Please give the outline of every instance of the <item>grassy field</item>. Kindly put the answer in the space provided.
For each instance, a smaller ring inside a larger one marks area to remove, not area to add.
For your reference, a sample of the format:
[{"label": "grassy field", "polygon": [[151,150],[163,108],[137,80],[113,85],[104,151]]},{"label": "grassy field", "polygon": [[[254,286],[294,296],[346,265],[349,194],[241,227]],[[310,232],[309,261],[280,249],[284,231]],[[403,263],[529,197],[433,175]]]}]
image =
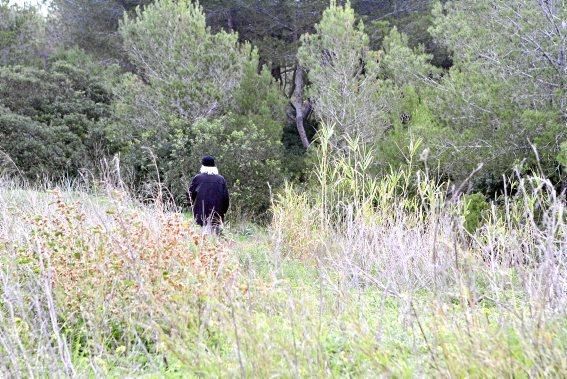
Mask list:
[{"label": "grassy field", "polygon": [[[160,202],[145,206],[115,187],[94,192],[74,187],[35,191],[3,180],[0,188],[0,375],[4,377],[60,376],[234,377],[434,377],[567,376],[567,278],[566,265],[567,231],[564,199],[557,198],[546,180],[534,177],[519,180],[515,195],[485,209],[482,225],[470,232],[466,230],[470,205],[464,198],[450,203],[442,186],[414,176],[411,197],[403,171],[373,182],[342,171],[338,162],[331,162],[335,171],[320,170],[321,190],[315,194],[288,187],[275,199],[271,224],[265,227],[249,224],[228,225],[223,238],[204,237],[186,215],[170,210]],[[331,175],[355,178],[348,186]]]}]

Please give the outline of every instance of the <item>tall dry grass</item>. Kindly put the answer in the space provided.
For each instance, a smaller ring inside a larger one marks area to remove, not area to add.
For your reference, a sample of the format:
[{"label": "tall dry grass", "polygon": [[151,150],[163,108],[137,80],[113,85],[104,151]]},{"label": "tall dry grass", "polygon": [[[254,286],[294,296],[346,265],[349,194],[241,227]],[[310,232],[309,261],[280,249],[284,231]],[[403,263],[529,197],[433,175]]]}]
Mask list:
[{"label": "tall dry grass", "polygon": [[371,175],[374,153],[363,149],[354,139],[345,150],[333,151],[330,144],[332,128],[321,132],[315,176],[317,188],[307,192],[287,186],[274,203],[272,231],[274,249],[281,257],[315,263],[326,285],[340,294],[356,289],[372,287],[399,300],[407,310],[406,314],[419,329],[435,371],[450,376],[518,375],[539,376],[566,373],[567,239],[567,218],[565,193],[559,194],[549,179],[536,175],[525,176],[517,175],[508,179],[507,188],[514,191],[490,203],[489,210],[482,215],[482,226],[471,234],[465,225],[469,204],[458,191],[428,176],[428,171],[417,168],[411,159],[419,145],[409,146],[408,167],[378,178]]},{"label": "tall dry grass", "polygon": [[353,140],[339,153],[330,149],[323,132],[314,179],[319,184],[304,191],[288,185],[274,201],[272,223],[268,231],[256,230],[205,240],[198,229],[174,208],[166,205],[159,184],[152,187],[154,202],[136,201],[117,178],[84,184],[67,182],[53,189],[28,187],[10,180],[0,182],[0,375],[8,377],[161,376],[202,377],[311,377],[442,376],[447,377],[566,376],[567,324],[565,309],[567,295],[565,194],[557,194],[548,180],[537,176],[511,178],[509,187],[515,190],[487,207],[480,228],[469,234],[465,218],[472,210],[470,202],[411,163],[408,168],[377,179],[371,173],[373,152],[363,149]]},{"label": "tall dry grass", "polygon": [[[158,371],[163,365],[160,343],[163,336],[171,333],[175,326],[169,323],[168,317],[180,308],[191,306],[197,309],[206,297],[222,292],[231,282],[235,263],[226,257],[226,252],[218,242],[204,237],[199,230],[179,213],[169,211],[164,204],[142,205],[117,187],[103,193],[90,191],[73,183],[50,190],[36,190],[10,181],[0,183],[0,368],[2,376],[81,376],[88,372],[103,376],[111,364],[122,366],[131,374],[152,368]],[[198,310],[188,314],[194,323],[198,315]]]}]

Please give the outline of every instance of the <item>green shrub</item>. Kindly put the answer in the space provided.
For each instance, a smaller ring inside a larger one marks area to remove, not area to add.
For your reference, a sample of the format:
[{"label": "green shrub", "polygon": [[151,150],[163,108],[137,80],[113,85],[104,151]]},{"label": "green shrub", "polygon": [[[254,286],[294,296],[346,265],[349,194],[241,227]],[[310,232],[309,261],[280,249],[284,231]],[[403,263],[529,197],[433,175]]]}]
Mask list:
[{"label": "green shrub", "polygon": [[469,195],[465,195],[463,199],[464,209],[463,208],[464,222],[464,226],[467,231],[472,234],[482,225],[485,213],[490,207],[484,196],[480,193],[474,193]]},{"label": "green shrub", "polygon": [[80,51],[69,51],[55,56],[50,60],[47,69],[19,66],[0,67],[0,150],[5,153],[4,160],[11,160],[25,177],[34,178],[42,176],[59,177],[66,175],[76,175],[80,168],[94,168],[100,158],[113,150],[109,145],[106,137],[105,122],[110,116],[110,104],[112,96],[107,84],[107,76],[113,74],[113,68],[105,69],[96,66],[90,58]]},{"label": "green shrub", "polygon": [[565,167],[567,167],[567,141],[566,141],[562,143],[561,146],[560,152],[557,158],[558,161]]},{"label": "green shrub", "polygon": [[212,154],[217,159],[220,172],[228,181],[232,205],[232,209],[254,214],[263,214],[268,210],[270,197],[270,186],[277,187],[281,181],[281,157],[282,147],[280,141],[270,136],[266,130],[250,121],[238,123],[239,116],[230,117],[211,121],[202,120],[193,126],[194,137],[190,140],[190,155],[179,157],[179,161],[184,162],[183,167],[188,167],[187,173],[197,173],[200,166],[200,159],[203,155]]},{"label": "green shrub", "polygon": [[23,174],[26,178],[35,179],[46,177],[62,176],[69,172],[75,172],[80,169],[85,161],[87,151],[80,138],[64,125],[43,124],[33,120],[29,117],[13,113],[8,110],[0,108],[0,166],[9,173]]}]

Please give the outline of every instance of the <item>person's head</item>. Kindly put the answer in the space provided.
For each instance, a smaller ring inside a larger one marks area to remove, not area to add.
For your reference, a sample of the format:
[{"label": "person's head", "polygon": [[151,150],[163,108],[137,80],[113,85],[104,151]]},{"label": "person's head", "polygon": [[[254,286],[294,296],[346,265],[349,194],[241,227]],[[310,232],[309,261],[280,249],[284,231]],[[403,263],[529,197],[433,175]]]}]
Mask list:
[{"label": "person's head", "polygon": [[215,160],[213,156],[211,156],[207,155],[202,158],[202,166],[207,167],[215,167]]},{"label": "person's head", "polygon": [[207,155],[202,158],[201,162],[202,164],[200,172],[201,173],[213,175],[217,175],[219,174],[218,170],[215,165],[215,161],[214,157],[210,156]]}]

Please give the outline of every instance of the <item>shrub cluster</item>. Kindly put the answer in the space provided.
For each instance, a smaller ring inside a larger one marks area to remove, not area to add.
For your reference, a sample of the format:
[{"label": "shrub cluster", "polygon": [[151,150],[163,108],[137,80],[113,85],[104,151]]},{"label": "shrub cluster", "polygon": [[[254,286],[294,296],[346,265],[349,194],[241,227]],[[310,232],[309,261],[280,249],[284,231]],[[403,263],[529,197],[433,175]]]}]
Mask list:
[{"label": "shrub cluster", "polygon": [[112,149],[105,135],[105,124],[111,113],[110,106],[112,95],[107,83],[107,77],[113,70],[99,69],[91,58],[79,51],[70,51],[53,57],[48,63],[48,67],[44,69],[22,66],[12,66],[0,67],[0,155],[0,164],[11,173],[17,172],[29,179],[47,178],[60,178],[67,175],[76,176],[81,169],[96,169],[99,160],[111,153]]}]

